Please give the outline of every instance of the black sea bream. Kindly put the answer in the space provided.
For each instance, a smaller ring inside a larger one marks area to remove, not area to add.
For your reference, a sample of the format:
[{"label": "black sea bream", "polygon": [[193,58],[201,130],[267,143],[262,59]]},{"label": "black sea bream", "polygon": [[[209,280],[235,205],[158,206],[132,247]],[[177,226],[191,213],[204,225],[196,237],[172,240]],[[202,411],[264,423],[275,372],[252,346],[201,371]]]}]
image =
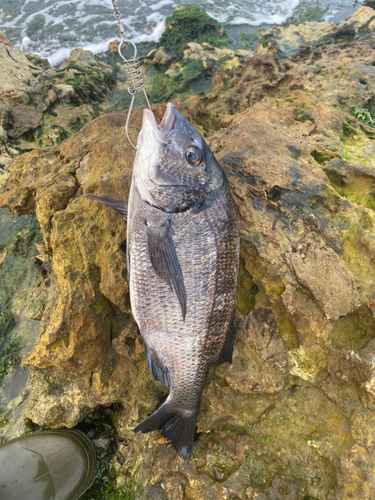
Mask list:
[{"label": "black sea bream", "polygon": [[[227,178],[202,137],[175,108],[173,104],[169,103],[163,121],[157,126],[154,116],[147,108],[143,115],[143,127],[139,136],[127,214],[127,246],[130,294],[132,310],[144,342],[147,362],[155,380],[161,381],[170,388],[169,396],[160,408],[136,427],[134,431],[143,433],[159,429],[168,441],[174,445],[179,455],[186,459],[190,458],[202,389],[209,370],[213,365],[232,361],[236,296],[239,258],[239,236],[235,210]],[[126,220],[126,205],[121,201],[99,196],[88,195],[120,212]]]}]

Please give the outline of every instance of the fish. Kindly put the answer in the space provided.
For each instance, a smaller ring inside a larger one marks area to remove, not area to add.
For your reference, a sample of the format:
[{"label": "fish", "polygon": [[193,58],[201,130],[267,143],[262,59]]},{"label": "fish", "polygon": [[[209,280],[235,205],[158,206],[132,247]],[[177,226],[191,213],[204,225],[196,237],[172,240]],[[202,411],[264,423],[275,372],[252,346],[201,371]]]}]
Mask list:
[{"label": "fish", "polygon": [[148,108],[143,111],[142,129],[139,135],[128,204],[123,201],[89,193],[84,196],[102,203],[117,211],[127,221],[127,256],[129,288],[132,311],[144,343],[146,360],[154,379],[163,382],[170,390],[167,399],[154,413],[136,426],[134,432],[146,433],[159,429],[167,441],[173,444],[178,454],[185,460],[191,458],[197,418],[203,387],[210,368],[225,362],[231,363],[234,348],[236,297],[239,266],[240,241],[235,207],[226,175],[202,136],[172,104],[168,103],[162,122],[158,126],[152,112]]}]

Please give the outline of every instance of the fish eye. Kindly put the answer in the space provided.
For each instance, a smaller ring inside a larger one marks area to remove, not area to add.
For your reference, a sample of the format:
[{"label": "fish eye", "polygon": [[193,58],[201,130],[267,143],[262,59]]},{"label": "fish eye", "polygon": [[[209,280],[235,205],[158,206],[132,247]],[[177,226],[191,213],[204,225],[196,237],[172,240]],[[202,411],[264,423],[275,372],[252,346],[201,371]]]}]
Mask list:
[{"label": "fish eye", "polygon": [[189,163],[193,166],[197,166],[201,163],[202,159],[202,151],[196,147],[192,146],[187,149],[186,154],[186,158]]}]

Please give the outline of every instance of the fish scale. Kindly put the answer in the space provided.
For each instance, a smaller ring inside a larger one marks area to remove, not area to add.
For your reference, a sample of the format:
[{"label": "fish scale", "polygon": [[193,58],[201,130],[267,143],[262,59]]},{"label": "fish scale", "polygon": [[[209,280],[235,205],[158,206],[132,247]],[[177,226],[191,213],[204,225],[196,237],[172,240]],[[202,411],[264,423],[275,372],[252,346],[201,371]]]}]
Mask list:
[{"label": "fish scale", "polygon": [[[189,212],[178,214],[168,214],[174,228],[173,240],[178,254],[186,289],[188,313],[184,324],[179,303],[174,292],[155,272],[148,257],[147,236],[145,221],[150,218],[150,212],[154,214],[160,211],[142,202],[134,187],[130,197],[131,214],[128,229],[130,264],[130,282],[132,302],[132,310],[143,338],[152,356],[160,360],[161,366],[171,374],[171,392],[177,391],[177,385],[181,388],[189,387],[188,392],[190,392],[192,383],[196,383],[197,372],[199,365],[199,352],[204,346],[204,339],[201,335],[201,331],[208,331],[209,314],[215,294],[215,260],[209,258],[210,250],[216,244],[210,240],[207,224],[204,226],[198,217],[194,223]],[[138,267],[137,262],[133,265],[132,252],[133,241],[137,241],[136,253],[142,254],[142,268]],[[193,231],[197,232],[195,242],[192,246],[186,245],[184,235]],[[185,361],[183,372],[178,373],[178,367]],[[208,275],[205,279],[200,276],[203,268]],[[155,290],[156,294],[150,294],[148,290]],[[188,398],[184,404],[191,404]]]}]

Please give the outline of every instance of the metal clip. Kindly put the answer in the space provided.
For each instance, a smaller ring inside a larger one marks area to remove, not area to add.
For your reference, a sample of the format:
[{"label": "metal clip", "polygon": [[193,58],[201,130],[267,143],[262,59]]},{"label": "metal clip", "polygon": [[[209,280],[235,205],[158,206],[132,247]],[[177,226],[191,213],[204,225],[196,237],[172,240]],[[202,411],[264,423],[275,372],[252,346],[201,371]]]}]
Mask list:
[{"label": "metal clip", "polygon": [[[131,146],[135,149],[136,148],[129,138],[128,129],[129,122],[134,103],[136,93],[142,91],[148,107],[152,111],[145,89],[145,85],[143,81],[139,64],[139,60],[137,56],[137,49],[134,43],[129,40],[123,40],[118,47],[118,52],[120,56],[125,62],[128,75],[130,81],[126,81],[129,85],[128,92],[132,96],[131,101],[129,108],[125,127],[126,133],[127,138]],[[125,58],[122,53],[121,50],[124,43],[128,43],[132,45],[134,49],[134,53],[132,58],[128,59]]]},{"label": "metal clip", "polygon": [[[128,92],[132,97],[128,112],[125,128],[127,138],[131,146],[135,149],[136,148],[129,138],[128,129],[129,122],[134,103],[136,93],[142,90],[148,107],[152,112],[147,96],[139,65],[139,59],[137,56],[137,49],[134,43],[129,40],[125,40],[124,35],[124,28],[121,22],[121,14],[117,7],[115,0],[112,0],[114,11],[113,15],[117,22],[117,27],[122,39],[118,47],[118,52],[120,56],[124,61],[126,65],[126,68],[130,81],[126,81],[129,85]],[[126,59],[121,52],[122,46],[124,43],[128,43],[132,45],[134,49],[133,57]]]}]

